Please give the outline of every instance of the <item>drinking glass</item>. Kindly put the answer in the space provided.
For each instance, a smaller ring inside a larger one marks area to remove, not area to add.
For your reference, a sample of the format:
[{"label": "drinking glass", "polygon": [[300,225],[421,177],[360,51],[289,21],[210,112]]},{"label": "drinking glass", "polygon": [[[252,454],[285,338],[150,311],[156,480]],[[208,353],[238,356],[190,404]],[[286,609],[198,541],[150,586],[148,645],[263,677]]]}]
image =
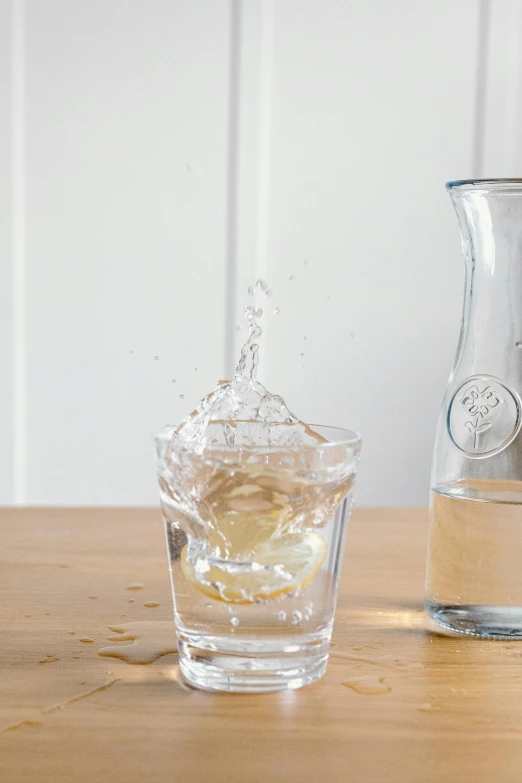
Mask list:
[{"label": "drinking glass", "polygon": [[188,447],[176,434],[175,428],[163,428],[156,437],[160,497],[166,532],[181,670],[188,683],[209,690],[259,692],[301,687],[323,676],[327,663],[346,528],[349,517],[361,439],[356,433],[332,427],[312,426],[318,441],[315,445],[231,447],[216,444],[198,451]]}]

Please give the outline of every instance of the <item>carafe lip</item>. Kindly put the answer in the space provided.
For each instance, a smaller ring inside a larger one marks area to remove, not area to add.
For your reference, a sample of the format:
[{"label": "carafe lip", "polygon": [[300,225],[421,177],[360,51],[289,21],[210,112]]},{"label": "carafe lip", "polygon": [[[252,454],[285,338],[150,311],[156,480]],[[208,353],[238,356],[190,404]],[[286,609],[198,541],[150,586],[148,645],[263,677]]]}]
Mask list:
[{"label": "carafe lip", "polygon": [[449,192],[460,191],[473,191],[522,192],[522,178],[492,178],[488,179],[471,179],[450,181],[446,183],[445,187]]}]

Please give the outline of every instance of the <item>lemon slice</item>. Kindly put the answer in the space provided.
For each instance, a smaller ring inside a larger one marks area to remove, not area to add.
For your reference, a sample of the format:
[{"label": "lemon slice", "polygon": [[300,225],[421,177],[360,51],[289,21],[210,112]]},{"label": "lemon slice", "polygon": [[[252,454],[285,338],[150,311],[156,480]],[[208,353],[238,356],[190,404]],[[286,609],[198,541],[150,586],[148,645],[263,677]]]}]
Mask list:
[{"label": "lemon slice", "polygon": [[222,601],[243,604],[274,600],[283,595],[298,589],[302,590],[310,584],[320,569],[326,554],[326,542],[316,533],[308,533],[303,535],[293,535],[265,542],[256,547],[252,554],[252,563],[239,563],[232,561],[210,562],[201,554],[193,565],[187,558],[187,545],[183,549],[180,557],[182,571],[190,583],[207,596]]}]

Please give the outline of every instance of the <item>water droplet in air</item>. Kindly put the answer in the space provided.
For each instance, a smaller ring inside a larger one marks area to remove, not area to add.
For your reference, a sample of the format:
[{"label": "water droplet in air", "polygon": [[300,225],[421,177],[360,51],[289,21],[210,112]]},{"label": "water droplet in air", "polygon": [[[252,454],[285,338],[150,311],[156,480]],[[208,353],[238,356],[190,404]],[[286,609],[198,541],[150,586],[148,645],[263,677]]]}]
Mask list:
[{"label": "water droplet in air", "polygon": [[195,367],[194,370],[197,371],[198,369],[198,367]]},{"label": "water droplet in air", "polygon": [[232,616],[230,621],[233,626],[236,627],[238,626],[240,622],[239,618],[235,615],[233,616]]},{"label": "water droplet in air", "polygon": [[154,355],[154,358],[157,362],[160,358],[160,357],[156,355],[155,357]]},{"label": "water droplet in air", "polygon": [[172,379],[172,383],[175,384],[176,383],[176,379]]},{"label": "water droplet in air", "polygon": [[295,279],[295,275],[290,275],[289,277],[289,281],[294,281]]},{"label": "water droplet in air", "polygon": [[305,259],[303,262],[303,266],[304,266],[308,265],[309,261],[308,263],[308,259]]},{"label": "water droplet in air", "polygon": [[304,352],[299,355],[304,356]]},{"label": "water droplet in air", "polygon": [[258,279],[255,284],[257,288],[258,288],[262,291],[266,292],[268,288],[268,284],[265,280],[261,279]]},{"label": "water droplet in air", "polygon": [[133,350],[129,350],[129,354],[133,354]]},{"label": "water droplet in air", "polygon": [[297,610],[292,612],[292,624],[298,624],[302,621],[303,617],[301,612]]},{"label": "water droplet in air", "polygon": [[249,286],[248,289],[248,295],[250,296],[254,296],[254,290],[252,286]]},{"label": "water droplet in air", "polygon": [[262,308],[256,308],[254,311],[254,316],[257,318],[261,317],[263,315],[263,311]]},{"label": "water droplet in air", "polygon": [[277,614],[278,619],[281,621],[285,621],[287,616],[285,611],[279,611]]},{"label": "water droplet in air", "polygon": [[458,601],[462,600],[462,596],[460,595],[458,595],[457,598]]},{"label": "water droplet in air", "polygon": [[241,330],[241,326],[237,325],[239,326],[236,326],[236,332],[240,332]]},{"label": "water droplet in air", "polygon": [[182,394],[180,394],[180,399],[184,399],[184,395]]},{"label": "water droplet in air", "polygon": [[278,315],[280,313],[280,309],[281,308],[277,307],[273,310],[273,315]]},{"label": "water droplet in air", "polygon": [[274,296],[273,295],[273,290],[271,289],[267,289],[265,292],[265,296],[270,297]]}]

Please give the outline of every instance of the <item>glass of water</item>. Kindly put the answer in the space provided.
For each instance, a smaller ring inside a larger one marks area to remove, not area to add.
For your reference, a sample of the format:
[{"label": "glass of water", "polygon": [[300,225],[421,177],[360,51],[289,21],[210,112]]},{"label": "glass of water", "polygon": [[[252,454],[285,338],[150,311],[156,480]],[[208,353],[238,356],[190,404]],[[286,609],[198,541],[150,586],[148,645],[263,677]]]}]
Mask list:
[{"label": "glass of water", "polygon": [[156,437],[161,506],[165,522],[181,671],[191,685],[210,690],[258,692],[298,688],[316,680],[325,674],[346,530],[361,442],[358,434],[337,428],[312,426],[318,442],[312,445],[231,447],[211,446],[197,451],[188,447],[176,435],[175,428],[163,428]]}]

